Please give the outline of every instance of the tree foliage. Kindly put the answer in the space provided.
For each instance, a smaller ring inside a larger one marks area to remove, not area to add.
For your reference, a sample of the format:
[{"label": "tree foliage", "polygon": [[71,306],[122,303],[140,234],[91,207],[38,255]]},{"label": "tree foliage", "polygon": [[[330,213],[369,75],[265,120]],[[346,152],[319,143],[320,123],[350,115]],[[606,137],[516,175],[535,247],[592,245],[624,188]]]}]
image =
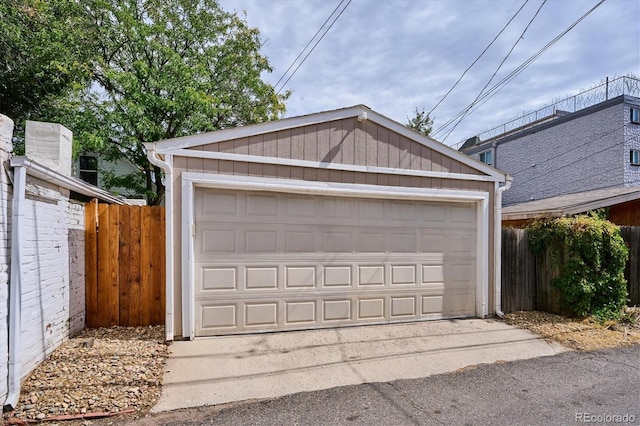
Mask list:
[{"label": "tree foliage", "polygon": [[244,20],[236,15],[223,11],[214,0],[89,0],[86,9],[96,56],[91,65],[95,84],[78,99],[81,112],[74,128],[84,148],[101,152],[109,159],[126,158],[143,171],[145,179],[120,179],[120,184],[128,184],[133,193],[146,195],[150,204],[159,204],[164,194],[162,171],[148,162],[143,143],[275,119],[284,112],[284,96],[277,96],[272,86],[261,80],[261,73],[271,71],[268,60],[260,54],[261,42],[258,30],[249,28]]},{"label": "tree foliage", "polygon": [[47,114],[53,102],[87,83],[89,75],[88,60],[89,50],[84,48],[85,39],[74,29],[83,27],[83,14],[78,2],[73,0],[57,0],[52,2],[41,0],[3,0],[0,4],[0,112],[10,117],[20,126],[26,119],[43,117]]},{"label": "tree foliage", "polygon": [[[84,65],[90,72],[90,84],[80,86],[57,97],[46,119],[58,121],[73,130],[76,149],[82,152],[98,152],[102,158],[109,160],[127,159],[140,170],[140,174],[119,177],[105,173],[106,184],[128,188],[127,196],[145,196],[151,205],[162,202],[165,190],[162,170],[147,161],[144,143],[276,119],[285,112],[284,102],[289,94],[277,95],[273,87],[261,79],[261,74],[272,70],[266,57],[260,55],[261,41],[258,30],[249,27],[244,19],[221,9],[216,0],[86,0],[79,2],[68,1],[81,6],[76,28],[71,29],[81,35],[83,44],[76,47],[83,52]],[[56,17],[60,25],[74,15]],[[43,57],[42,62],[52,63]]]},{"label": "tree foliage", "polygon": [[429,136],[432,130],[433,124],[433,119],[430,118],[428,113],[425,112],[424,109],[420,110],[417,107],[414,112],[414,116],[411,118],[407,117],[406,127],[413,129],[413,130],[426,136]]},{"label": "tree foliage", "polygon": [[550,283],[560,291],[562,305],[577,315],[582,316],[593,315],[601,319],[613,319],[618,318],[627,301],[628,292],[624,272],[628,255],[628,250],[617,226],[608,221],[598,217],[594,215],[581,215],[573,218],[543,219],[533,222],[530,228],[529,242],[532,249],[537,255],[549,254],[555,266],[560,269],[560,275]]}]

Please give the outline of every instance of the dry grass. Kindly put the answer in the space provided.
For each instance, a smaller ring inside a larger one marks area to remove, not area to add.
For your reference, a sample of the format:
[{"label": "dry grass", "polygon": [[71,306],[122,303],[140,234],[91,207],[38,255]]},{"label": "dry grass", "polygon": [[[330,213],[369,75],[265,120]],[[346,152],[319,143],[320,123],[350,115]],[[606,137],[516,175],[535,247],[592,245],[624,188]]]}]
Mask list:
[{"label": "dry grass", "polygon": [[518,312],[506,314],[503,320],[508,324],[521,328],[527,329],[548,339],[553,340],[569,348],[586,351],[635,345],[640,344],[640,307],[627,308],[625,321],[613,321],[601,324],[590,318],[584,319],[567,318],[562,316],[536,311]]}]

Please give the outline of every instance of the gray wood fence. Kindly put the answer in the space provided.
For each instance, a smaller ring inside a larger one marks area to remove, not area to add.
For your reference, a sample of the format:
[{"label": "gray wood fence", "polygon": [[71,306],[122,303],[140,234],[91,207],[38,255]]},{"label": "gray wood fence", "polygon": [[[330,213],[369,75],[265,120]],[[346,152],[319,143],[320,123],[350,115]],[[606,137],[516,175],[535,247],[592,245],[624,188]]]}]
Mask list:
[{"label": "gray wood fence", "polygon": [[[523,310],[538,310],[550,312],[563,313],[559,304],[559,296],[556,290],[550,286],[550,281],[558,275],[558,270],[551,267],[550,259],[537,259],[530,249],[528,242],[528,233],[527,229],[502,228],[502,311],[511,312]],[[630,250],[625,274],[628,284],[630,305],[640,305],[640,227],[621,227],[621,234]]]}]

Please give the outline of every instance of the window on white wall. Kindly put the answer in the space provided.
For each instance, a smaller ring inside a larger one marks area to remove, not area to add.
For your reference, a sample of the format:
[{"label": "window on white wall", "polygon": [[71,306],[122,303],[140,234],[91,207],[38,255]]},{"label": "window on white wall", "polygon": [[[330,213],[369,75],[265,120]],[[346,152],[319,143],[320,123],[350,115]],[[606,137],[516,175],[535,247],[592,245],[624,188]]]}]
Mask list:
[{"label": "window on white wall", "polygon": [[488,165],[492,165],[493,164],[492,157],[492,152],[490,151],[486,151],[481,153],[480,154],[480,161]]},{"label": "window on white wall", "polygon": [[79,178],[84,181],[96,186],[98,182],[98,161],[96,157],[88,156],[80,156],[79,161]]},{"label": "window on white wall", "polygon": [[630,108],[630,122],[633,123],[640,124],[640,108]]},{"label": "window on white wall", "polygon": [[640,166],[640,150],[630,150],[630,164],[633,165]]}]

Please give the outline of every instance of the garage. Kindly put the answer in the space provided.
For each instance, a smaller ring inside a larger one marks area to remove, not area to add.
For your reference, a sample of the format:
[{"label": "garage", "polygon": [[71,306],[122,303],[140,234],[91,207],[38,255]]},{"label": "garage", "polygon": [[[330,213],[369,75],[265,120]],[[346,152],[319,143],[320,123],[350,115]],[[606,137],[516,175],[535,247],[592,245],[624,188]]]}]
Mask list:
[{"label": "garage", "polygon": [[195,195],[195,239],[194,243],[196,336],[271,330],[329,327],[350,324],[467,316],[475,316],[475,270],[476,212],[473,204],[307,195],[271,192],[239,191],[197,188]]},{"label": "garage", "polygon": [[148,153],[166,171],[172,186],[167,188],[167,302],[167,337],[195,338],[222,335],[321,328],[449,318],[484,317],[499,308],[495,283],[495,222],[499,209],[493,208],[508,176],[415,132],[362,106],[149,144]]}]

